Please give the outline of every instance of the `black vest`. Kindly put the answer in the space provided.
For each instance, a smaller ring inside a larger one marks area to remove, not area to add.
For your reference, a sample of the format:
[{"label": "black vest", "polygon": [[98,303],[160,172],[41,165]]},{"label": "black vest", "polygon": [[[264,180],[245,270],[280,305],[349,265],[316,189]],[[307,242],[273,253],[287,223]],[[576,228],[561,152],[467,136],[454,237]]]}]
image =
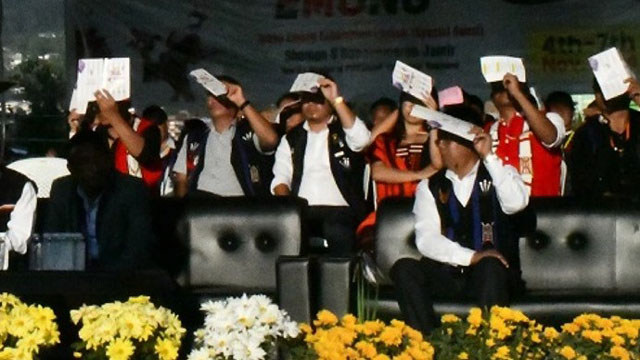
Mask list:
[{"label": "black vest", "polygon": [[521,232],[518,225],[519,221],[513,221],[512,216],[505,214],[501,209],[491,177],[484,165],[480,163],[471,196],[466,207],[462,206],[453,191],[452,183],[445,175],[446,170],[440,171],[429,180],[429,187],[434,197],[441,220],[442,234],[463,246],[475,250],[481,250],[490,244],[483,241],[490,240],[495,248],[506,258],[510,265],[510,269],[515,270],[519,277],[520,271],[520,264],[518,243]]},{"label": "black vest", "polygon": [[[272,177],[271,167],[269,167],[269,156],[261,154],[256,148],[253,141],[253,132],[247,120],[241,120],[236,123],[235,133],[232,143],[231,157],[230,161],[239,183],[243,190],[245,196],[269,196],[269,188]],[[211,128],[207,126],[193,129],[186,137],[187,163],[187,172],[190,191],[197,191],[197,184],[204,167],[207,141]]]},{"label": "black vest", "polygon": [[[34,183],[22,174],[2,166],[0,169],[0,205],[15,205],[21,196],[24,186],[27,182],[31,182],[33,186],[37,189]],[[0,213],[0,232],[7,232],[7,224],[10,219],[10,213]]]},{"label": "black vest", "polygon": [[[339,121],[334,121],[328,125],[329,131],[328,149],[330,164],[332,175],[342,195],[356,215],[359,220],[365,217],[367,211],[364,199],[363,181],[365,162],[363,154],[354,151],[350,149],[346,142],[346,136],[341,124]],[[286,137],[291,149],[293,172],[291,190],[292,194],[297,196],[300,188],[307,142],[307,131],[303,128],[304,122],[291,130]]]}]

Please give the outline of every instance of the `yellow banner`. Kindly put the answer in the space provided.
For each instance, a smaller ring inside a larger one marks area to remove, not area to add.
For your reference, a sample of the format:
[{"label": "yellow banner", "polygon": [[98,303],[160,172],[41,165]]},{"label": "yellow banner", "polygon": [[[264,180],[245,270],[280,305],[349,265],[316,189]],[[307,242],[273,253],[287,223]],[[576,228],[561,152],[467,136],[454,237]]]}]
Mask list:
[{"label": "yellow banner", "polygon": [[525,66],[538,78],[554,77],[558,80],[564,79],[568,80],[587,79],[592,75],[587,59],[591,56],[612,47],[617,47],[633,71],[639,69],[638,65],[640,40],[640,30],[629,27],[604,27],[606,28],[570,29],[555,29],[533,32],[528,39],[529,52]]}]

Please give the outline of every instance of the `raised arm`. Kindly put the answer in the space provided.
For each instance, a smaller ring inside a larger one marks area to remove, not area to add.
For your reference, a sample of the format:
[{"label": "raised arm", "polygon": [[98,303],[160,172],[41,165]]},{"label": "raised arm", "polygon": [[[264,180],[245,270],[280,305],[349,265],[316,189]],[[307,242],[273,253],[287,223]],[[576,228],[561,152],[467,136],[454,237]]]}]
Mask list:
[{"label": "raised arm", "polygon": [[244,95],[243,89],[239,86],[234,84],[227,84],[228,92],[227,97],[242,111],[258,139],[261,150],[270,151],[277,147],[279,138],[277,133],[271,123],[261,115],[247,99]]},{"label": "raised arm", "polygon": [[565,133],[559,133],[560,130],[547,118],[543,112],[538,109],[536,105],[532,103],[522,90],[516,76],[509,73],[504,76],[503,82],[504,86],[510,94],[520,106],[524,116],[529,125],[531,130],[535,135],[539,139],[545,144],[554,144],[558,143],[558,138],[562,138]]}]

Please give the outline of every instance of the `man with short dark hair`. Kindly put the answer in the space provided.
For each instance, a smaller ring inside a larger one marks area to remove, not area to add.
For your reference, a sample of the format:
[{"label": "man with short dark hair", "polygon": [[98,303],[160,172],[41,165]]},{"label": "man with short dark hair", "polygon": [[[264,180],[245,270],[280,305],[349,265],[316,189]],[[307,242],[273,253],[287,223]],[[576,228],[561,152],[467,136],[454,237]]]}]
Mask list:
[{"label": "man with short dark hair", "polygon": [[273,194],[282,196],[291,195],[298,196],[307,200],[309,204],[309,224],[311,235],[323,238],[328,242],[326,252],[336,256],[345,256],[353,253],[355,242],[355,232],[357,225],[366,214],[363,185],[364,156],[360,153],[369,143],[370,133],[362,121],[353,113],[339,93],[336,83],[324,76],[318,82],[319,91],[315,92],[306,91],[301,93],[302,111],[305,121],[292,130],[283,138],[276,152],[273,170],[274,178],[271,184]]},{"label": "man with short dark hair", "polygon": [[504,165],[491,150],[491,138],[479,128],[483,121],[477,112],[466,107],[456,107],[446,110],[450,115],[475,125],[473,142],[438,129],[437,146],[445,168],[429,179],[422,180],[418,187],[413,211],[415,215],[416,245],[423,259],[402,258],[393,265],[390,272],[404,319],[411,326],[427,334],[439,324],[433,308],[434,296],[466,297],[474,299],[479,306],[507,305],[511,296],[524,288],[520,274],[518,246],[519,236],[509,217],[527,207],[529,197],[525,185],[520,176],[512,166]]},{"label": "man with short dark hair", "polygon": [[81,131],[71,139],[68,166],[71,175],[56,179],[51,187],[50,200],[44,226],[44,232],[83,232],[87,246],[87,268],[91,270],[112,271],[129,270],[150,267],[152,262],[151,255],[154,239],[152,232],[148,190],[140,179],[115,171],[108,145],[103,137],[91,131]]},{"label": "man with short dark hair", "polygon": [[564,122],[565,128],[567,132],[571,131],[572,127],[572,123],[575,111],[575,103],[572,98],[570,94],[562,91],[554,91],[548,95],[544,102],[546,110],[556,113],[560,115]]},{"label": "man with short dark hair", "polygon": [[207,106],[211,119],[211,126],[204,128],[198,127],[186,135],[179,151],[173,170],[176,174],[175,181],[175,195],[182,197],[189,193],[199,192],[215,196],[254,196],[267,195],[271,176],[270,169],[264,164],[268,163],[264,157],[264,153],[271,151],[277,146],[279,138],[274,128],[253,106],[245,97],[243,89],[235,79],[225,76],[215,76],[228,88],[228,94],[217,97],[207,91]]}]

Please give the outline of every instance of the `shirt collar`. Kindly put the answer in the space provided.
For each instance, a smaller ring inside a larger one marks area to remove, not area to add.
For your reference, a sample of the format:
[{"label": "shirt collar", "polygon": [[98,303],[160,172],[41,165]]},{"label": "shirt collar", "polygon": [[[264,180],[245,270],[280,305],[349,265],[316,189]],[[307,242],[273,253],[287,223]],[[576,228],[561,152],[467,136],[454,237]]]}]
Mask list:
[{"label": "shirt collar", "polygon": [[222,132],[221,133],[216,130],[215,126],[212,125],[211,130],[212,133],[220,136],[229,135],[233,136],[235,134],[236,128],[236,121],[234,121],[227,129]]},{"label": "shirt collar", "polygon": [[[324,129],[319,132],[313,132],[310,128],[307,120],[305,120],[304,124],[303,122],[303,127],[307,132],[318,133],[322,133],[328,131],[328,127]],[[328,122],[327,121],[327,125],[331,124],[335,119],[335,115],[332,115]]]},{"label": "shirt collar", "polygon": [[472,181],[474,180],[478,172],[480,161],[481,160],[478,160],[470,172],[461,179],[453,171],[448,169],[445,173],[445,175],[450,181],[455,182],[462,182],[471,180]]}]

